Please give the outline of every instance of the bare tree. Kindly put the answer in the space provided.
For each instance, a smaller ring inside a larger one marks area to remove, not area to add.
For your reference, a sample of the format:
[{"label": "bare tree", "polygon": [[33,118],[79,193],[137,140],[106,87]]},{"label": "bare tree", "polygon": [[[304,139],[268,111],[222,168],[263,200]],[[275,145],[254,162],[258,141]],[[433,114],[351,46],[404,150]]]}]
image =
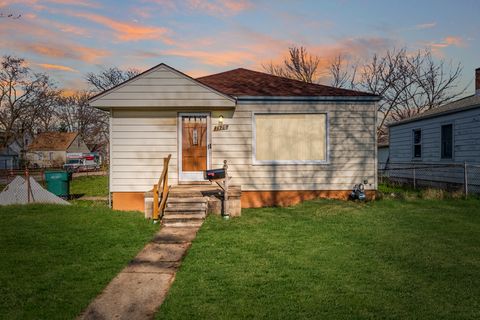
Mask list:
[{"label": "bare tree", "polygon": [[1,147],[5,147],[12,139],[23,138],[26,133],[33,135],[37,129],[48,122],[49,127],[54,113],[50,112],[58,92],[49,77],[45,74],[33,73],[26,65],[25,60],[17,57],[9,56],[4,56],[0,63],[0,128],[4,131],[5,139]]},{"label": "bare tree", "polygon": [[408,52],[406,48],[399,50],[395,49],[389,50],[382,54],[374,54],[370,59],[363,63],[350,65],[339,55],[332,60],[329,70],[332,86],[368,91],[382,97],[378,106],[378,135],[380,139],[386,135],[386,123],[407,118],[447,103],[464,94],[466,87],[459,88],[459,82],[462,72],[461,64],[454,65],[451,63],[447,64],[444,60],[435,60],[430,51],[426,50],[417,52],[413,54]]},{"label": "bare tree", "polygon": [[108,67],[110,68],[105,68],[98,73],[91,72],[86,75],[86,79],[87,83],[91,86],[94,91],[102,91],[107,90],[139,74],[140,74],[140,70],[133,68],[123,70],[117,67]]},{"label": "bare tree", "polygon": [[94,144],[103,143],[108,140],[108,114],[105,112],[89,106],[88,101],[90,93],[86,91],[78,91],[69,96],[63,96],[58,98],[58,103],[57,110],[60,123],[60,127],[61,131],[77,132],[87,144]]},{"label": "bare tree", "polygon": [[266,65],[262,65],[263,69],[268,73],[279,76],[293,79],[309,83],[313,83],[318,81],[318,74],[320,61],[319,57],[308,53],[305,47],[296,47],[294,46],[289,48],[289,57],[285,59],[282,65],[277,65],[272,62]]},{"label": "bare tree", "polygon": [[330,85],[334,87],[341,88],[354,89],[356,86],[356,79],[358,67],[358,63],[350,63],[346,60],[342,54],[337,54],[331,61],[328,69],[330,76],[331,80]]}]

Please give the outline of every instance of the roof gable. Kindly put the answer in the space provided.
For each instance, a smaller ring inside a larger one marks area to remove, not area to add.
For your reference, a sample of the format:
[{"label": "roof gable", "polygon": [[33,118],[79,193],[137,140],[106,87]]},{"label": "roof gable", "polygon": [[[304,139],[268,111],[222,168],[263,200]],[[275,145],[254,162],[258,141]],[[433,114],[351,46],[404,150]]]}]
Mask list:
[{"label": "roof gable", "polygon": [[200,82],[227,94],[238,97],[240,96],[261,97],[316,97],[320,96],[325,97],[366,97],[377,98],[378,96],[374,94],[338,88],[317,84],[307,83],[300,81],[242,68],[232,70],[208,76],[197,78]]},{"label": "roof gable", "polygon": [[113,107],[209,107],[231,107],[235,106],[236,102],[234,98],[202,83],[177,70],[165,64],[162,63],[124,82],[89,99],[90,106],[107,109]]},{"label": "roof gable", "polygon": [[78,133],[74,132],[44,132],[37,135],[37,136],[28,147],[28,151],[66,151],[78,135]]}]

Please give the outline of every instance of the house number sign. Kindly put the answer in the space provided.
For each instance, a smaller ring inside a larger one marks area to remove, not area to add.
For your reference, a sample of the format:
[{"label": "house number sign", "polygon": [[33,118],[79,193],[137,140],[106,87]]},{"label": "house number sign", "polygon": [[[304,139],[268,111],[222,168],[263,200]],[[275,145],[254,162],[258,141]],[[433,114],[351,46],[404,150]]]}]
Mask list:
[{"label": "house number sign", "polygon": [[217,125],[214,127],[214,131],[223,131],[228,130],[229,125],[227,124],[220,124],[222,125]]}]

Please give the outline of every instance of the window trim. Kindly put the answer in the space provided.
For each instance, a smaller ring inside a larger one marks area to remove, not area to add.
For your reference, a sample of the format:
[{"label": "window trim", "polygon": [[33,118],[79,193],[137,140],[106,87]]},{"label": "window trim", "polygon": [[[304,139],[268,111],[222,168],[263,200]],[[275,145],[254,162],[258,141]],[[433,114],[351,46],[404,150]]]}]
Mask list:
[{"label": "window trim", "polygon": [[[411,152],[412,152],[411,156],[412,160],[422,160],[423,156],[423,132],[422,128],[413,128],[411,132],[411,137],[412,147]],[[420,142],[419,144],[415,144],[415,131],[420,131],[421,137]],[[420,145],[421,150],[420,154],[422,155],[419,157],[415,157],[415,147],[416,145]]]},{"label": "window trim", "polygon": [[[329,112],[327,111],[318,112],[306,111],[296,111],[274,112],[252,112],[252,165],[293,165],[316,164],[330,164],[330,137],[329,133],[330,129],[329,120]],[[289,114],[320,114],[325,115],[326,145],[326,150],[325,160],[256,160],[256,115],[287,115]]]},{"label": "window trim", "polygon": [[[453,122],[446,122],[440,124],[440,160],[443,161],[453,161],[455,158],[455,126]],[[451,125],[452,129],[452,144],[451,148],[452,154],[451,158],[446,158],[442,157],[442,127],[447,125]]]}]

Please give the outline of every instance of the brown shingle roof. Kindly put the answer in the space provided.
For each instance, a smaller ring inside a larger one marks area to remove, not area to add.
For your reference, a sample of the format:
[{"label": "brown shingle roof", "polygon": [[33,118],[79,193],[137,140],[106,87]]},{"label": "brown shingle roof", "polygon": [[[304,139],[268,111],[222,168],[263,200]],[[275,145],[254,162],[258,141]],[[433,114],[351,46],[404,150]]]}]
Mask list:
[{"label": "brown shingle roof", "polygon": [[368,93],[351,90],[336,88],[324,85],[314,84],[272,75],[242,68],[232,70],[198,78],[196,80],[223,93],[234,96],[273,96],[284,97],[301,96],[305,97],[322,96],[332,96],[353,97],[357,96],[370,97],[377,97],[376,95]]},{"label": "brown shingle roof", "polygon": [[37,135],[36,137],[28,147],[28,150],[35,151],[66,151],[75,139],[79,133],[73,132],[45,132]]}]

